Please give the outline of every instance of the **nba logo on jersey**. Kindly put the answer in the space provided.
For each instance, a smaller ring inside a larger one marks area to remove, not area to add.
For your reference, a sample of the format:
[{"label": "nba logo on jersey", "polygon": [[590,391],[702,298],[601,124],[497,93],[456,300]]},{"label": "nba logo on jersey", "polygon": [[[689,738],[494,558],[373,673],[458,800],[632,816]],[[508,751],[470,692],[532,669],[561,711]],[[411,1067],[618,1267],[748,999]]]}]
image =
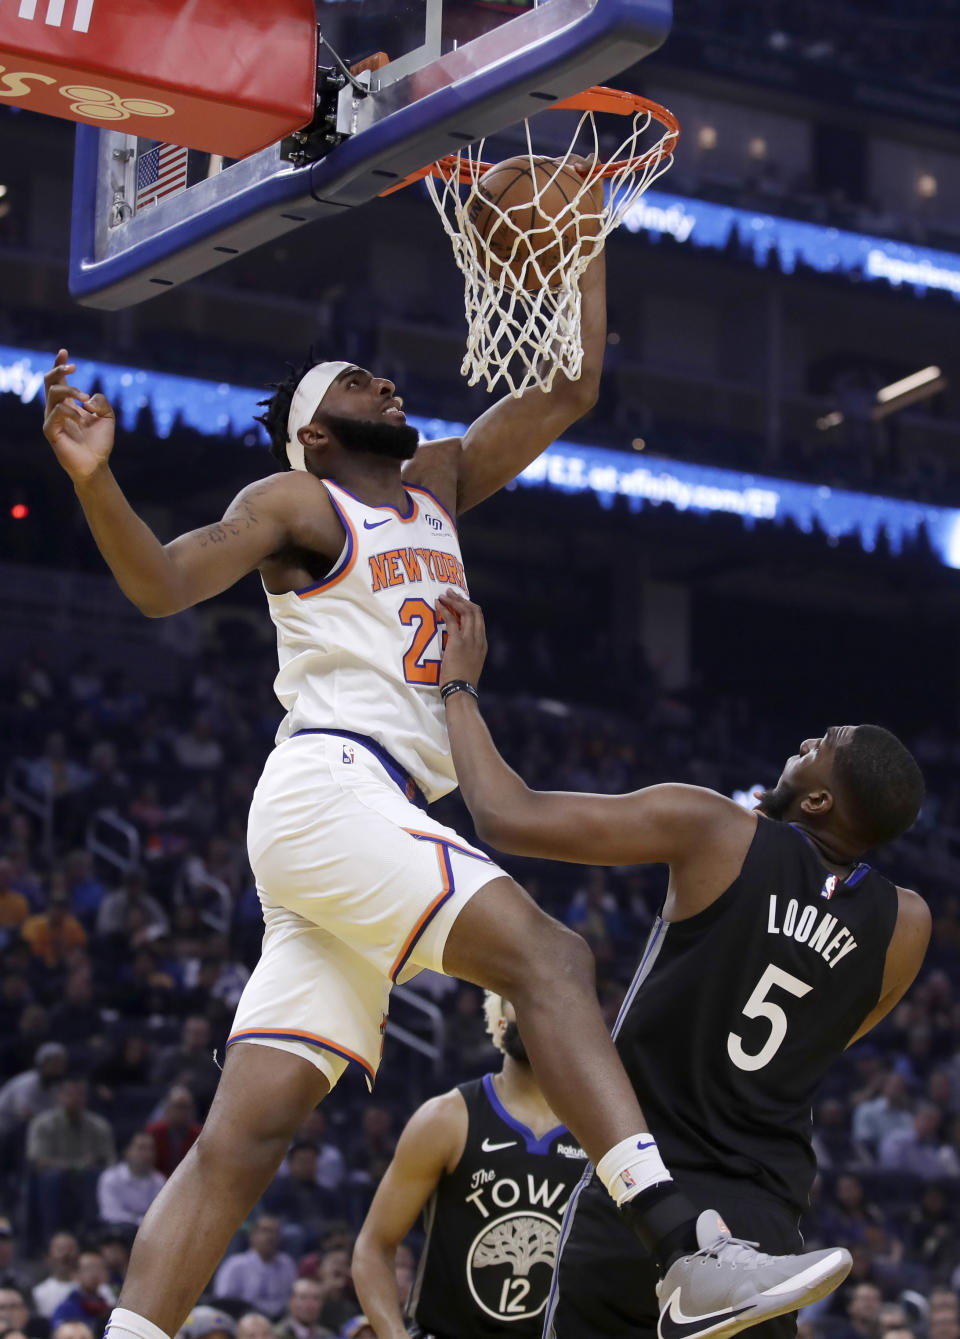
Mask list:
[{"label": "nba logo on jersey", "polygon": [[346,764],[353,764],[355,761],[355,752],[352,746],[344,744],[342,750],[342,761]]},{"label": "nba logo on jersey", "polygon": [[825,881],[821,893],[821,897],[827,900],[831,900],[835,893],[838,883],[838,877],[835,875],[830,875]]}]

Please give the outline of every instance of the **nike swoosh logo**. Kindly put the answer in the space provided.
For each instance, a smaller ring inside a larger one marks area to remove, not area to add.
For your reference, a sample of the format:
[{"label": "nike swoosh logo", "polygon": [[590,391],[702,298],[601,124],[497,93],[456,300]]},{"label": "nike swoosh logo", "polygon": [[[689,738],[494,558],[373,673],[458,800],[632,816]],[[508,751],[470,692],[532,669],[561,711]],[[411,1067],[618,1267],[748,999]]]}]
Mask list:
[{"label": "nike swoosh logo", "polygon": [[482,1143],[481,1147],[483,1152],[491,1152],[507,1148],[516,1146],[516,1141],[510,1141],[502,1143],[491,1143],[489,1139],[485,1138]]},{"label": "nike swoosh logo", "polygon": [[656,1146],[656,1141],[652,1139],[647,1142],[639,1141],[637,1143],[637,1149],[642,1150]]},{"label": "nike swoosh logo", "polygon": [[389,518],[373,523],[371,523],[365,519],[363,523],[365,529],[370,530],[377,528],[389,522]]},{"label": "nike swoosh logo", "polygon": [[727,1308],[718,1312],[695,1316],[685,1316],[679,1302],[681,1289],[677,1288],[662,1311],[659,1319],[658,1330],[661,1339],[691,1339],[695,1336],[709,1335],[712,1330],[720,1328],[736,1316],[755,1308],[753,1304],[736,1308]]}]

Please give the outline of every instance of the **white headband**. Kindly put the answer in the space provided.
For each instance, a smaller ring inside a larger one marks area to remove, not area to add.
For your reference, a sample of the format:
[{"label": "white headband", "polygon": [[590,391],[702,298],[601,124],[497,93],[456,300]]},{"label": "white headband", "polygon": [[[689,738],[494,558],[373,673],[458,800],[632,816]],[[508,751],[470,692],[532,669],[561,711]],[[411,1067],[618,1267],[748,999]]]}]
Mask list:
[{"label": "white headband", "polygon": [[343,361],[328,361],[316,365],[307,372],[298,385],[292,399],[287,422],[287,456],[292,469],[306,471],[304,446],[299,438],[299,430],[311,422],[317,409],[334,380],[343,372],[356,365]]}]

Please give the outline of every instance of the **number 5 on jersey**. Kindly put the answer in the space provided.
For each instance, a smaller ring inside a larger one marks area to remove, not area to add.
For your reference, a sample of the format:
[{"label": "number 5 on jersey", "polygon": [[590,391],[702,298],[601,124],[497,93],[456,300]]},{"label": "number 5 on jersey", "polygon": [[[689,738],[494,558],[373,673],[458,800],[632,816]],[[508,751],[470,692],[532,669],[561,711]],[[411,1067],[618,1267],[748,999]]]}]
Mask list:
[{"label": "number 5 on jersey", "polygon": [[743,1009],[743,1013],[748,1019],[765,1018],[770,1026],[770,1033],[765,1043],[757,1053],[750,1053],[745,1050],[740,1036],[731,1031],[727,1039],[727,1051],[732,1062],[741,1070],[751,1072],[764,1068],[773,1058],[785,1039],[788,1025],[787,1015],[780,1005],[767,998],[771,989],[778,988],[797,998],[801,998],[811,991],[811,986],[773,964],[768,964]]},{"label": "number 5 on jersey", "polygon": [[[424,654],[437,633],[440,624],[434,608],[423,598],[406,598],[397,614],[402,625],[415,628],[411,643],[403,658],[404,677],[409,684],[438,686],[441,660],[437,659],[423,659]],[[441,636],[441,655],[445,644],[446,633],[443,629]]]}]

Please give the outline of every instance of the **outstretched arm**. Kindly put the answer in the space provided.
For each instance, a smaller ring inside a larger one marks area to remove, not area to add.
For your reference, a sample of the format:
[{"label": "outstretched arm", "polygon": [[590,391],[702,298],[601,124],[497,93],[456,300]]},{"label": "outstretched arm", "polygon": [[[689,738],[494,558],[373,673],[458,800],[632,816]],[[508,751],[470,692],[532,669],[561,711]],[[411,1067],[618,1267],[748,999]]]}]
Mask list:
[{"label": "outstretched arm", "polygon": [[[479,711],[477,700],[468,692],[458,691],[445,698],[447,723],[458,782],[480,838],[500,850],[514,854],[579,863],[611,866],[638,863],[666,863],[676,868],[687,865],[710,845],[711,868],[722,878],[735,876],[758,819],[716,792],[684,784],[663,784],[618,796],[531,790],[500,756]],[[459,678],[476,686],[487,649],[481,609],[450,590],[439,602],[445,620],[447,639],[440,677],[441,687]]]},{"label": "outstretched arm", "polygon": [[355,1244],[352,1268],[354,1283],[363,1312],[371,1322],[379,1339],[406,1339],[407,1334],[397,1294],[395,1275],[396,1249],[408,1233],[444,1173],[454,1170],[462,1154],[467,1132],[467,1110],[461,1094],[455,1090],[428,1101],[412,1116],[399,1140],[393,1159],[379,1186]]},{"label": "outstretched arm", "polygon": [[[184,535],[164,546],[131,507],[110,468],[109,461],[114,444],[115,416],[103,395],[90,396],[68,384],[67,374],[75,369],[63,348],[45,379],[46,395],[45,436],[72,481],[94,539],[125,595],[148,617],[170,615],[223,591],[297,537],[302,526],[301,513],[309,486],[288,475],[278,475],[248,486],[233,500],[221,521]],[[322,486],[318,486],[311,518],[313,548],[334,557],[342,542],[342,531]]]},{"label": "outstretched arm", "polygon": [[[494,404],[469,427],[462,439],[422,444],[407,474],[408,480],[430,485],[436,472],[445,473],[441,463],[453,449],[458,514],[470,509],[506,485],[593,407],[598,397],[607,334],[605,257],[602,248],[586,269],[581,282],[581,335],[583,358],[581,376],[574,382],[558,372],[549,393],[531,387],[519,397],[505,396]],[[599,181],[592,186],[597,208],[602,208],[603,186]]]}]

